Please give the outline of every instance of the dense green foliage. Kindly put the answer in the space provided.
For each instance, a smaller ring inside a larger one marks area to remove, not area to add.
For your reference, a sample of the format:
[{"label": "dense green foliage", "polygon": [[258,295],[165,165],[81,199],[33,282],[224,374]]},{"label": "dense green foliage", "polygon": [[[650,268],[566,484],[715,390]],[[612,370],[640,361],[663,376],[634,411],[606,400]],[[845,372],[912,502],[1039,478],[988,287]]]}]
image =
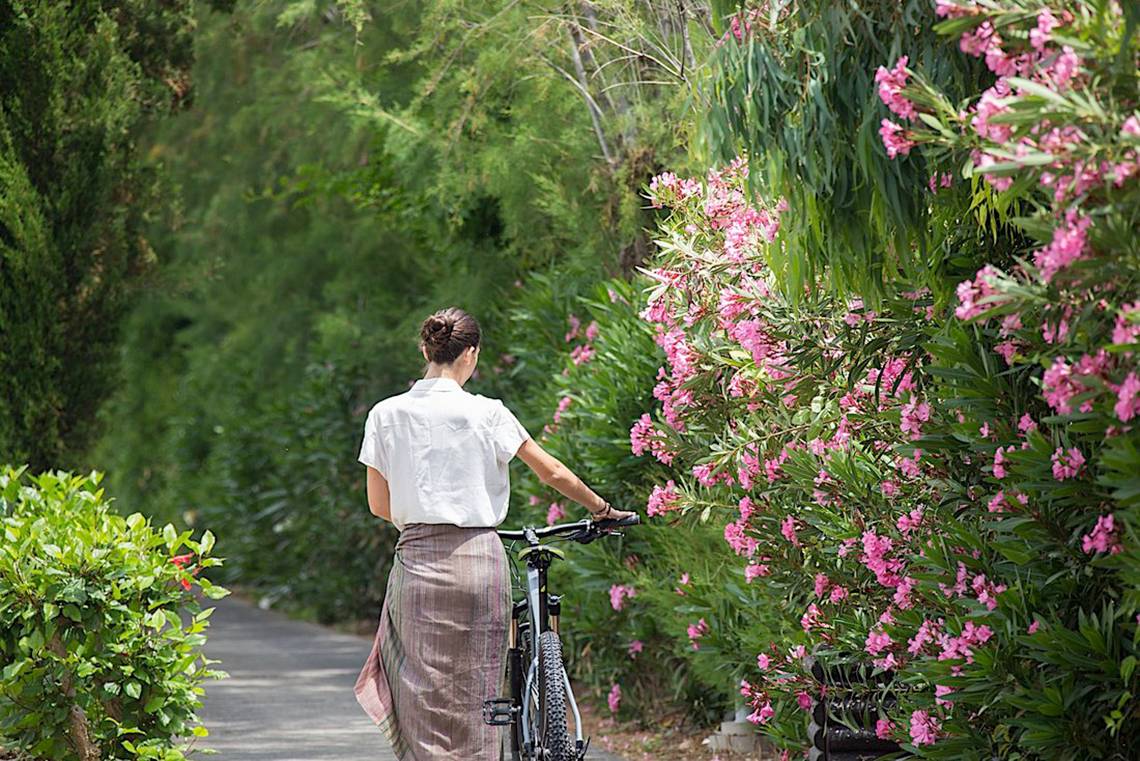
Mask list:
[{"label": "dense green foliage", "polygon": [[[863,253],[838,253],[803,232],[828,229],[841,217],[821,180],[781,185],[779,129],[755,129],[754,114],[732,125],[734,143],[749,149],[758,197],[745,204],[743,163],[689,181],[663,175],[653,183],[652,199],[670,210],[651,273],[658,281],[641,316],[655,325],[667,359],[654,392],[663,409],[631,431],[631,445],[666,466],[648,500],[648,512],[673,529],[673,546],[702,546],[710,522],[724,531],[719,557],[737,568],[707,567],[718,551],[689,552],[673,570],[612,561],[609,574],[624,588],[607,664],[622,686],[641,678],[644,656],[624,657],[616,645],[670,622],[674,652],[684,652],[696,679],[718,672],[738,680],[754,721],[791,752],[807,744],[808,710],[826,697],[810,666],[867,663],[891,681],[861,688],[879,709],[866,728],[924,758],[1133,758],[1137,752],[1137,490],[1140,454],[1134,422],[1140,411],[1136,226],[1140,132],[1135,21],[1118,4],[1089,2],[1072,11],[1013,1],[984,6],[944,3],[946,52],[927,57],[921,38],[884,59],[863,61],[879,101],[833,125],[854,145],[866,123],[881,125],[866,157],[847,156],[847,175],[894,160],[920,170],[905,188],[923,207],[901,236],[920,259],[926,242],[942,253],[923,268],[895,256],[877,275]],[[983,57],[988,70],[960,95],[938,62],[944,55]],[[867,213],[858,235],[888,248],[896,237],[881,215]],[[769,43],[758,24],[750,55]],[[805,37],[793,22],[780,31],[797,42]],[[726,54],[724,77],[737,77],[734,57]],[[799,59],[792,58],[782,76],[798,74]]]},{"label": "dense green foliage", "polygon": [[[1137,42],[1135,13],[1110,0],[1055,5],[1050,16],[1036,0],[989,2],[750,3],[669,1],[376,3],[344,1],[241,3],[227,13],[197,9],[194,107],[150,133],[147,149],[162,171],[166,203],[146,232],[163,265],[130,315],[122,341],[122,385],[100,414],[107,433],[92,455],[128,506],[219,535],[229,578],[325,620],[375,617],[395,535],[366,512],[357,450],[365,411],[418,375],[417,324],[436,307],[456,303],[477,315],[485,328],[483,363],[468,390],[503,398],[536,438],[615,504],[647,505],[653,519],[621,539],[572,548],[553,579],[567,593],[565,635],[577,675],[626,715],[654,715],[662,700],[683,705],[704,722],[741,706],[790,754],[806,744],[807,706],[823,697],[807,665],[871,661],[895,681],[875,729],[920,756],[946,758],[1132,758],[1137,741],[1137,399]],[[509,523],[553,521],[579,512],[519,468]],[[0,207],[38,219],[32,206]]]},{"label": "dense green foliage", "polygon": [[442,304],[455,303],[478,315],[486,333],[485,364],[471,389],[495,389],[529,422],[547,410],[528,403],[531,385],[545,383],[551,360],[515,365],[501,383],[489,367],[517,336],[511,305],[533,298],[544,272],[559,284],[558,314],[602,274],[629,271],[645,253],[643,226],[651,219],[638,192],[682,138],[664,117],[684,91],[645,84],[655,65],[617,61],[620,50],[599,37],[578,57],[584,71],[597,72],[612,57],[602,75],[576,82],[573,38],[588,35],[591,23],[608,35],[646,26],[631,2],[591,11],[594,21],[566,19],[554,4],[547,8],[490,2],[362,7],[371,18],[358,31],[337,4],[240,3],[229,14],[201,11],[196,39],[196,104],[156,133],[150,151],[162,162],[172,202],[154,232],[154,246],[167,261],[128,321],[123,348],[123,386],[103,412],[107,435],[92,459],[108,472],[123,502],[188,525],[210,526],[229,550],[231,577],[308,608],[320,618],[371,617],[382,593],[393,535],[365,510],[362,468],[355,461],[363,415],[375,400],[404,389],[418,371],[418,322]]},{"label": "dense green foliage", "polygon": [[154,170],[139,150],[139,133],[156,118],[182,106],[190,93],[191,3],[107,2],[0,2],[0,373],[5,391],[0,396],[0,449],[8,461],[31,463],[38,468],[79,462],[91,443],[94,412],[113,387],[117,325],[134,282],[156,259],[148,237],[149,215],[162,200],[156,195]]},{"label": "dense green foliage", "polygon": [[180,761],[189,746],[187,739],[206,734],[195,716],[202,682],[221,675],[200,652],[211,609],[202,610],[194,587],[213,600],[228,593],[197,574],[199,570],[222,564],[211,555],[215,537],[207,530],[198,541],[168,524],[159,531],[139,512],[125,518],[115,512],[99,487],[102,475],[78,476],[58,471],[30,477],[21,469],[0,471],[0,514],[4,539],[0,546],[0,736],[6,747],[23,751],[38,759],[78,760],[131,758]]}]

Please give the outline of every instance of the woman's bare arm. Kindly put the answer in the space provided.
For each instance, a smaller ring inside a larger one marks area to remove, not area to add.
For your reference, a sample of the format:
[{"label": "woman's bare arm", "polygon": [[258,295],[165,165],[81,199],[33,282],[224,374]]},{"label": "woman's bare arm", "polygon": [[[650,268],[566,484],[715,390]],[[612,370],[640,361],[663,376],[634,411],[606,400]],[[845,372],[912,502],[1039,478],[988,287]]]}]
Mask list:
[{"label": "woman's bare arm", "polygon": [[[606,504],[605,500],[588,487],[581,479],[559,460],[547,452],[532,438],[528,438],[520,447],[517,454],[535,473],[541,482],[581,505],[592,513],[602,510]],[[632,514],[615,509],[605,518],[618,518]]]},{"label": "woman's bare arm", "polygon": [[367,473],[366,487],[368,504],[370,512],[377,517],[391,522],[391,515],[390,494],[387,480],[374,468],[366,465]]}]

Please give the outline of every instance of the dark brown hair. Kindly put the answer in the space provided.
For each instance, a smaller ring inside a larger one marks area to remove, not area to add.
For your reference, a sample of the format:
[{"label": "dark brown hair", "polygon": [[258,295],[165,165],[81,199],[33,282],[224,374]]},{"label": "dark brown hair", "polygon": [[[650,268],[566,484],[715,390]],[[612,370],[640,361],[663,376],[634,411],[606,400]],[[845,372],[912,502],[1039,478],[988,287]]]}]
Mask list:
[{"label": "dark brown hair", "polygon": [[450,307],[438,311],[426,318],[421,327],[421,343],[426,350],[429,361],[440,364],[449,364],[455,361],[466,348],[478,346],[480,339],[480,328],[474,317],[457,307]]}]

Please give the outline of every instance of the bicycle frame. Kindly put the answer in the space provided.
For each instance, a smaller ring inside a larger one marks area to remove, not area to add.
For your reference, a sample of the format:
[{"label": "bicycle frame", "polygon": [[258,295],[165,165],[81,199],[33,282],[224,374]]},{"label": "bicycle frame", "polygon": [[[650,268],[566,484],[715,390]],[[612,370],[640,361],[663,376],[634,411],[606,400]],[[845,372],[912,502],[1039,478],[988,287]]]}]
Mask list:
[{"label": "bicycle frame", "polygon": [[[527,546],[518,553],[517,560],[526,562],[525,585],[521,583],[515,562],[511,563],[512,591],[521,591],[521,599],[512,599],[507,665],[510,697],[483,700],[484,721],[490,725],[511,726],[511,761],[535,761],[536,739],[531,732],[531,704],[537,688],[546,683],[539,676],[542,635],[551,630],[558,636],[561,598],[548,591],[548,571],[554,559],[565,557],[561,550],[539,541],[543,538],[555,536],[585,544],[607,535],[617,535],[615,529],[640,523],[638,515],[629,515],[620,519],[597,521],[586,520],[542,528],[526,527],[521,530],[499,530],[498,534],[505,541],[525,540]],[[585,756],[589,741],[583,738],[581,716],[564,664],[560,664],[562,688],[575,724],[574,755],[579,760]],[[530,650],[529,662],[524,664],[524,650]],[[540,695],[538,708],[544,707]]]},{"label": "bicycle frame", "polygon": [[[535,739],[530,736],[529,714],[530,700],[538,668],[539,638],[543,632],[552,629],[557,633],[560,613],[560,597],[549,594],[547,582],[548,569],[554,557],[563,557],[560,550],[539,544],[535,536],[533,542],[518,555],[520,560],[525,559],[527,565],[526,576],[525,598],[513,605],[509,644],[509,652],[518,650],[519,618],[524,611],[528,617],[529,638],[531,643],[531,658],[524,681],[519,685],[520,689],[517,694],[512,683],[512,697],[520,708],[520,725],[524,748],[516,748],[518,735],[512,732],[512,754],[516,761],[522,761],[521,751],[529,752]],[[576,744],[580,753],[584,745],[579,710],[567,674],[563,668],[563,679],[566,696],[574,718]],[[521,650],[512,665],[521,666]]]}]

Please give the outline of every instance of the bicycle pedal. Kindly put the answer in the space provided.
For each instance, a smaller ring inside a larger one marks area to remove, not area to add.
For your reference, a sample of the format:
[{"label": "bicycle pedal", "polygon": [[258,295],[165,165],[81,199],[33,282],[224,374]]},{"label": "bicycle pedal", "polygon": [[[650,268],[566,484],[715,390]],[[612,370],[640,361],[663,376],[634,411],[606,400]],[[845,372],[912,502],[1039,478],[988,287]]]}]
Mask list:
[{"label": "bicycle pedal", "polygon": [[515,716],[519,710],[509,698],[485,700],[483,704],[483,723],[494,726],[504,726],[512,724],[515,720]]}]

